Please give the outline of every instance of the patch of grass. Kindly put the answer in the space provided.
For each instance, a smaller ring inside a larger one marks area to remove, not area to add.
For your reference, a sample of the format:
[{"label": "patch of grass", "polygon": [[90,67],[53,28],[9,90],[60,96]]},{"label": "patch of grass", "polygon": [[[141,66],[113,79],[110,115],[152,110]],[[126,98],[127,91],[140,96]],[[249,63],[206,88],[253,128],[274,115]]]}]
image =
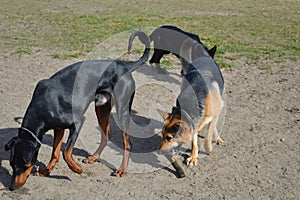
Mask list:
[{"label": "patch of grass", "polygon": [[273,68],[269,65],[263,65],[265,66],[260,66],[259,69],[264,70],[271,70]]},{"label": "patch of grass", "polygon": [[64,59],[75,58],[79,58],[84,56],[85,55],[81,53],[65,54],[53,53],[55,54],[50,55],[54,58],[59,59]]},{"label": "patch of grass", "polygon": [[0,52],[16,52],[17,54],[30,53],[37,47],[49,50],[55,58],[62,59],[83,57],[93,51],[96,46],[103,41],[123,31],[148,27],[156,27],[166,24],[175,25],[185,30],[199,35],[203,43],[210,48],[215,45],[219,46],[215,57],[223,57],[220,66],[229,68],[227,60],[233,60],[237,58],[244,57],[255,62],[262,59],[280,62],[287,60],[298,60],[300,55],[299,36],[300,29],[299,0],[289,0],[288,3],[280,0],[252,1],[225,0],[220,2],[199,0],[193,0],[186,2],[168,0],[158,3],[151,1],[104,1],[100,4],[92,0],[74,3],[69,0],[61,0],[59,4],[49,1],[27,0],[22,1],[12,0],[3,2],[0,8],[1,16],[0,33],[1,37],[0,46]]},{"label": "patch of grass", "polygon": [[162,60],[161,62],[161,66],[167,69],[174,69],[174,65],[173,67],[174,63],[173,63],[169,60]]},{"label": "patch of grass", "polygon": [[19,49],[13,52],[13,54],[15,54],[20,55],[25,54],[29,55],[33,53],[32,52],[30,49]]},{"label": "patch of grass", "polygon": [[224,68],[229,69],[236,67],[234,66],[231,64],[230,64],[223,60],[219,60],[219,59],[215,62],[217,62],[220,68]]}]

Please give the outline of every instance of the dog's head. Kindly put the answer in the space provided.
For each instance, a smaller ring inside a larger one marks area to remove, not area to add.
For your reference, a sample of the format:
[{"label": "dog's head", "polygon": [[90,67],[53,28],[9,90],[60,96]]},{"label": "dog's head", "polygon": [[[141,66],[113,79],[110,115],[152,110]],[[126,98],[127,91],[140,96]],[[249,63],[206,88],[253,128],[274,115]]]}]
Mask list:
[{"label": "dog's head", "polygon": [[11,183],[10,190],[18,189],[19,188],[24,185],[29,175],[30,174],[37,159],[37,156],[40,145],[35,142],[28,140],[22,139],[17,137],[13,137],[5,146],[5,150],[7,151],[11,151],[10,160],[10,164],[13,170],[12,180]]},{"label": "dog's head", "polygon": [[159,114],[163,117],[164,121],[164,125],[162,129],[162,140],[159,151],[161,153],[172,154],[174,155],[182,144],[187,144],[191,142],[192,138],[192,133],[193,129],[190,124],[191,122],[187,119],[181,114],[180,110],[175,111],[174,107],[172,113],[167,113],[163,111],[158,109]]}]

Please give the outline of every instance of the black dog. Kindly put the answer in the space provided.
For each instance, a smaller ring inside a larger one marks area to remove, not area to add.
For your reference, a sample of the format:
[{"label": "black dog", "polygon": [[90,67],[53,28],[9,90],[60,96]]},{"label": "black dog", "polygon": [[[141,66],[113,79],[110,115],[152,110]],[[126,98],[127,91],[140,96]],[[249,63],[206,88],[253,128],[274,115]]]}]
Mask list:
[{"label": "black dog", "polygon": [[[129,126],[131,111],[131,105],[133,100],[135,88],[135,82],[131,73],[148,60],[150,51],[150,41],[147,35],[141,31],[136,31],[130,36],[128,50],[130,50],[132,42],[135,36],[138,36],[141,42],[146,46],[142,56],[139,60],[134,62],[114,60],[92,60],[75,63],[63,69],[55,74],[50,78],[39,82],[36,87],[31,101],[26,112],[17,138],[13,138],[6,144],[5,149],[11,151],[10,165],[13,169],[12,181],[10,189],[12,190],[20,187],[24,185],[37,159],[38,153],[44,133],[51,129],[54,129],[54,139],[52,157],[46,169],[39,171],[39,174],[47,176],[58,161],[64,133],[64,129],[69,129],[70,133],[63,154],[64,159],[71,170],[77,173],[82,173],[83,169],[72,157],[73,148],[84,121],[84,114],[92,101],[95,100],[96,112],[99,123],[105,135],[101,140],[101,144],[99,148],[103,149],[107,141],[109,130],[109,117],[113,102],[116,107],[116,111],[122,132],[124,143],[124,156],[120,169],[115,172],[116,176],[124,176],[126,172],[130,147],[127,134],[129,130]],[[90,160],[96,159],[97,155],[94,155]]]},{"label": "black dog", "polygon": [[[202,46],[204,47],[204,48],[213,59],[217,48],[216,46],[209,50],[200,40],[199,36],[188,32],[186,32],[177,27],[173,26],[169,26],[165,25],[160,27],[156,29],[151,33],[149,37],[151,42],[153,41],[154,43],[154,52],[149,62],[151,64],[155,63],[157,69],[159,73],[165,73],[165,72],[160,66],[160,61],[162,57],[166,54],[173,53],[176,57],[180,58],[180,52],[179,52],[182,45],[182,44],[186,39],[191,38],[196,41]],[[183,69],[181,72],[182,76],[186,74],[187,69]],[[194,57],[193,54],[192,57]]]}]

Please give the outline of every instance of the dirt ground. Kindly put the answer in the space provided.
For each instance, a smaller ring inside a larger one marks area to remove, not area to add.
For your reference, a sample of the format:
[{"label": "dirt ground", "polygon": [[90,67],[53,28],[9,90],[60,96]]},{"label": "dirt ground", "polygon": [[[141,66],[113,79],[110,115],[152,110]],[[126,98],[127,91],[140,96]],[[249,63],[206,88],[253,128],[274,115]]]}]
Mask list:
[{"label": "dirt ground", "polygon": [[[133,74],[137,83],[137,89],[133,107],[135,113],[134,120],[136,127],[136,135],[133,139],[133,152],[130,161],[128,174],[123,178],[117,178],[111,175],[113,169],[119,167],[121,160],[121,135],[117,129],[115,123],[111,123],[112,129],[110,141],[100,161],[92,165],[82,164],[84,171],[81,175],[72,173],[62,158],[49,177],[41,177],[30,175],[25,185],[21,188],[12,192],[7,189],[10,183],[12,170],[9,164],[9,153],[4,151],[3,146],[12,136],[16,135],[19,125],[13,118],[23,116],[31,98],[32,93],[37,82],[52,75],[53,73],[76,60],[64,60],[54,59],[47,53],[37,50],[30,55],[18,55],[1,54],[0,75],[0,199],[7,199],[169,199],[299,199],[300,171],[300,134],[300,95],[300,62],[289,61],[282,63],[266,63],[272,69],[259,70],[255,64],[246,64],[243,59],[232,61],[237,68],[222,70],[226,84],[226,116],[223,120],[224,126],[220,125],[221,135],[225,142],[224,146],[215,146],[212,154],[208,156],[201,155],[197,166],[191,167],[184,166],[187,176],[181,179],[177,178],[171,165],[154,151],[160,140],[160,135],[154,131],[162,127],[162,119],[154,109],[159,108],[169,111],[174,103],[179,89],[180,79],[179,75],[180,69],[169,70],[169,74],[162,75],[157,73],[151,66],[146,65]],[[86,114],[87,120],[75,146],[74,157],[79,163],[89,153],[93,152],[99,143],[99,132],[92,105]],[[36,167],[44,167],[50,159],[53,133],[49,131],[44,137],[43,144],[40,150]],[[183,160],[189,152],[183,148],[178,159]]]}]

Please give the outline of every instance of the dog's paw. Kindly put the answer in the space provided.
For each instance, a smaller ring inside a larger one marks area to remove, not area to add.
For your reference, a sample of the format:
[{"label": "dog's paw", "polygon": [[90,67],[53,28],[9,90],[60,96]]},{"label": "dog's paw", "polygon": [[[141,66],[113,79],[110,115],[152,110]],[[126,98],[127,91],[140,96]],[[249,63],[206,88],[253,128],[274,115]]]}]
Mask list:
[{"label": "dog's paw", "polygon": [[50,174],[50,170],[46,168],[40,168],[36,173],[35,175],[37,176],[41,176],[48,177]]},{"label": "dog's paw", "polygon": [[224,142],[220,137],[216,139],[218,145],[223,145],[224,143]]},{"label": "dog's paw", "polygon": [[92,155],[90,156],[89,156],[85,159],[83,159],[83,163],[88,164],[92,164],[98,159],[94,156]]},{"label": "dog's paw", "polygon": [[119,177],[124,177],[126,175],[126,171],[124,170],[116,170],[113,174],[114,176]]},{"label": "dog's paw", "polygon": [[186,162],[187,164],[187,166],[196,166],[198,161],[198,158],[194,156],[190,156],[192,157],[187,158]]},{"label": "dog's paw", "polygon": [[69,168],[74,172],[80,174],[84,171],[83,170],[82,166],[76,163],[77,164],[71,165],[69,165]]}]

